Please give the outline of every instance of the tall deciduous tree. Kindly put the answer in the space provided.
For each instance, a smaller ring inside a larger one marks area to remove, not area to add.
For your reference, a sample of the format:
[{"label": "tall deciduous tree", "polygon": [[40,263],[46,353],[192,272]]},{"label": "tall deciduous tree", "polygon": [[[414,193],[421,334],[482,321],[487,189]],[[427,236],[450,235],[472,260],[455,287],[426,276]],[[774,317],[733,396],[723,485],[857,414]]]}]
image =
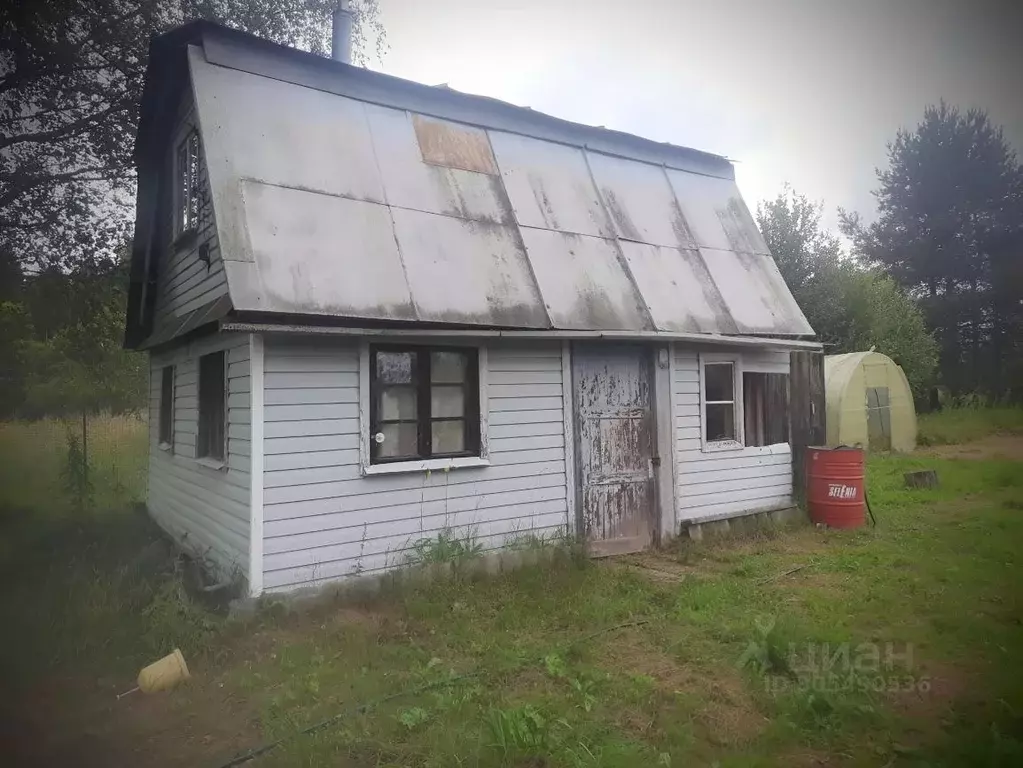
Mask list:
[{"label": "tall deciduous tree", "polygon": [[854,260],[843,257],[839,239],[821,227],[821,206],[786,187],[776,198],[758,205],[757,222],[786,282],[829,354],[867,350],[873,347],[895,360],[904,370],[915,394],[921,398],[931,380],[936,362],[936,343],[925,326],[923,315],[913,300],[891,279],[876,269],[865,268]]},{"label": "tall deciduous tree", "polygon": [[[331,14],[338,0],[47,0],[43,2],[17,2],[0,5],[0,252],[35,270],[54,263],[66,270],[87,260],[110,258],[128,227],[134,184],[132,153],[150,37],[197,17],[227,24],[267,38],[322,54],[329,48]],[[376,0],[357,0],[353,3],[355,57],[365,60],[368,40],[375,39],[380,53],[384,44]]]},{"label": "tall deciduous tree", "polygon": [[943,103],[928,108],[915,131],[900,131],[889,147],[888,167],[878,172],[878,220],[867,227],[856,214],[842,214],[844,232],[850,237],[859,256],[883,268],[907,290],[920,299],[930,325],[941,342],[941,381],[957,392],[984,390],[996,396],[1023,385],[1023,171],[1002,132],[981,109],[964,112]]},{"label": "tall deciduous tree", "polygon": [[838,238],[821,227],[822,206],[796,192],[787,184],[774,200],[760,201],[757,208],[757,223],[790,290],[820,338],[827,343],[836,344],[848,324],[836,293],[841,286],[836,276],[840,268],[841,246]]}]

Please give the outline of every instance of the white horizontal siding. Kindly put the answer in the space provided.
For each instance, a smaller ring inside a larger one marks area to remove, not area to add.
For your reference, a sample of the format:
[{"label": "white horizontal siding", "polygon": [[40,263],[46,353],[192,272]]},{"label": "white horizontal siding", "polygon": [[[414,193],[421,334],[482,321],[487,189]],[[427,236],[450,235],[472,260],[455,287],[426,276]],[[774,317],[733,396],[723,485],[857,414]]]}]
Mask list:
[{"label": "white horizontal siding", "polygon": [[487,382],[490,466],[442,472],[362,476],[359,461],[359,352],[355,343],[327,340],[268,339],[265,350],[264,586],[268,590],[283,590],[401,565],[415,542],[449,528],[462,536],[470,530],[485,548],[498,547],[510,537],[526,533],[549,533],[565,526],[567,513],[561,348],[556,344],[502,345],[489,347],[487,371],[480,372]]},{"label": "white horizontal siding", "polygon": [[[150,444],[148,507],[155,520],[186,548],[210,561],[223,576],[247,575],[248,567],[250,512],[249,440],[251,417],[248,395],[250,389],[249,336],[242,334],[220,334],[151,355],[151,373],[150,424],[158,424],[162,366],[175,365],[173,449],[164,451],[158,444],[158,429],[150,429]],[[227,350],[228,375],[228,452],[225,469],[218,470],[202,465],[195,460],[196,435],[198,426],[198,398],[197,375],[199,356],[219,350]]]},{"label": "white horizontal siding", "polygon": [[786,351],[766,350],[748,350],[743,353],[743,372],[755,372],[788,374],[790,370],[790,353]]},{"label": "white horizontal siding", "polygon": [[[676,505],[678,522],[700,519],[729,517],[763,509],[778,508],[792,503],[792,463],[787,446],[749,447],[731,451],[703,451],[701,442],[702,416],[700,405],[698,352],[675,345],[672,395],[674,400],[677,479]],[[750,350],[735,353],[741,357],[743,372],[789,373],[789,353],[767,350]]]}]

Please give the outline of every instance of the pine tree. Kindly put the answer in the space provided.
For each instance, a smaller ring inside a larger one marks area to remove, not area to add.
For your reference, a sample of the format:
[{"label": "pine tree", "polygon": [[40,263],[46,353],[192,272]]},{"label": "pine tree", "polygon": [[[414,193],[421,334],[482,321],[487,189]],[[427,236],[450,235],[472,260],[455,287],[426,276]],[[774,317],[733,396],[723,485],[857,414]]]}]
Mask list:
[{"label": "pine tree", "polygon": [[929,325],[940,339],[940,379],[955,392],[984,391],[996,396],[1023,385],[1020,338],[1023,333],[1023,193],[1023,171],[1002,132],[982,110],[972,109],[964,113],[944,103],[928,108],[915,131],[901,130],[888,148],[888,167],[878,172],[878,220],[866,227],[856,215],[843,214],[843,228],[860,256],[886,270],[902,287],[921,300]]}]

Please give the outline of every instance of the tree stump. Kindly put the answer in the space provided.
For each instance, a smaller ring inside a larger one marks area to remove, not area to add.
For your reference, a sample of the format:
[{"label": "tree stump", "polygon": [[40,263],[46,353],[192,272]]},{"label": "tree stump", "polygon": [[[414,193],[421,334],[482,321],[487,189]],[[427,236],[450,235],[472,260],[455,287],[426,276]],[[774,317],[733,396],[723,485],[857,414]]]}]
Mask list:
[{"label": "tree stump", "polygon": [[904,473],[904,480],[906,488],[937,488],[939,484],[937,474],[935,470],[923,470]]}]

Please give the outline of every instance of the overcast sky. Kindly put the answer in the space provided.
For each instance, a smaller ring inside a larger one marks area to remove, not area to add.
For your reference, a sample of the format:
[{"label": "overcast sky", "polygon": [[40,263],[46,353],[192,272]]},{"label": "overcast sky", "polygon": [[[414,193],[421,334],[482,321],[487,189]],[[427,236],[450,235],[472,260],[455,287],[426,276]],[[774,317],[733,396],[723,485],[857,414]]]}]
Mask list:
[{"label": "overcast sky", "polygon": [[608,127],[724,155],[736,161],[738,183],[750,207],[777,193],[785,181],[826,205],[825,223],[835,228],[837,205],[872,217],[876,167],[885,163],[886,144],[901,126],[914,127],[927,104],[943,98],[962,107],[983,106],[1004,129],[1019,153],[1023,148],[1023,1],[889,0],[738,0],[731,2],[666,0],[379,0],[390,49],[372,68],[431,85],[445,83],[458,90],[490,96],[578,122]]}]

